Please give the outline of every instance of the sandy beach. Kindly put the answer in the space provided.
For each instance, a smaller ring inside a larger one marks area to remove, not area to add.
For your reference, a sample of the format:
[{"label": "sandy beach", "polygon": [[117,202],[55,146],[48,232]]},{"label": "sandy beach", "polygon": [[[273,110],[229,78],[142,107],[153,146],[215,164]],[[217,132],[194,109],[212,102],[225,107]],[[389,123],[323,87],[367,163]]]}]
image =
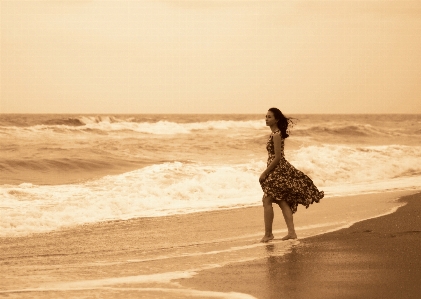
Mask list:
[{"label": "sandy beach", "polygon": [[[143,218],[124,221],[112,221],[67,228],[52,232],[14,238],[0,238],[0,296],[11,298],[250,298],[408,298],[415,298],[419,288],[420,267],[419,248],[421,225],[419,216],[421,207],[420,194],[405,197],[402,202],[395,202],[396,197],[411,194],[415,191],[406,191],[323,199],[323,203],[306,210],[302,208],[296,216],[296,225],[300,239],[284,242],[279,240],[286,231],[279,211],[275,211],[275,240],[267,244],[259,243],[262,231],[261,207],[254,207],[153,218]],[[374,217],[382,212],[373,208],[384,203],[383,214],[389,214],[405,202],[409,203],[393,214],[360,222],[348,228],[340,229],[356,221]],[[363,208],[368,202],[375,203],[371,212]],[[327,223],[322,223],[325,217],[331,220]],[[338,219],[331,218],[336,212]]]},{"label": "sandy beach", "polygon": [[[221,268],[202,272],[191,279],[183,281],[183,285],[223,292],[233,291],[250,294],[257,298],[421,298],[421,257],[420,253],[421,235],[421,193],[401,198],[405,205],[392,214],[356,223],[349,228],[304,239],[299,245],[292,247],[290,252],[280,257],[273,256],[253,262],[231,265]],[[273,250],[273,246],[268,244],[266,250]]]}]

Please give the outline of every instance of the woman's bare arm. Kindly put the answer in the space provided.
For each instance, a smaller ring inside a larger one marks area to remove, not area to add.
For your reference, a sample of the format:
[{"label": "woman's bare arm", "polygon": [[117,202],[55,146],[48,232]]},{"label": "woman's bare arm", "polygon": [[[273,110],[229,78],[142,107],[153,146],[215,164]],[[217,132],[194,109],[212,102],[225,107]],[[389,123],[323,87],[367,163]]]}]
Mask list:
[{"label": "woman's bare arm", "polygon": [[272,138],[273,138],[274,147],[275,153],[275,157],[272,161],[268,166],[266,170],[264,171],[259,179],[259,181],[263,181],[270,172],[274,169],[281,159],[282,155],[282,145],[281,147],[282,140],[281,136],[278,134],[274,134]]}]

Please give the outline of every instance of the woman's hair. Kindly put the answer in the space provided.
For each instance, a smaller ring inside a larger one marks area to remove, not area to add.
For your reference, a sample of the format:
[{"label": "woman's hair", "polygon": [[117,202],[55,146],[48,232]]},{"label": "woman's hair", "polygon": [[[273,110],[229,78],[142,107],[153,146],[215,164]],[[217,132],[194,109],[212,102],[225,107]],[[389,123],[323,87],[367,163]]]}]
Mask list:
[{"label": "woman's hair", "polygon": [[281,135],[283,138],[287,138],[289,135],[289,131],[288,126],[292,127],[293,123],[292,119],[290,118],[285,117],[281,111],[277,108],[270,108],[269,111],[271,111],[274,115],[275,119],[278,120],[277,123],[277,125],[281,133]]}]

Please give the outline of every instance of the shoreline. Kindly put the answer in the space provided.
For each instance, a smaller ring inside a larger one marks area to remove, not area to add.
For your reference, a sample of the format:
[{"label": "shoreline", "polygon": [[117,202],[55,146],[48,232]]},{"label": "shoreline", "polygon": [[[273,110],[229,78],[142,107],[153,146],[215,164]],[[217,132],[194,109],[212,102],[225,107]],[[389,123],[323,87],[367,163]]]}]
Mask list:
[{"label": "shoreline", "polygon": [[[165,226],[175,222],[179,224],[184,221],[183,229],[193,233],[195,228],[204,229],[202,224],[199,219],[206,219],[206,222],[211,222],[215,219],[224,219],[230,223],[240,231],[244,230],[251,231],[256,230],[263,234],[263,228],[261,210],[261,202],[257,204],[240,207],[230,207],[201,211],[193,211],[184,213],[155,216],[148,216],[126,219],[112,219],[95,222],[88,222],[70,225],[66,225],[52,229],[47,229],[43,231],[31,231],[27,233],[19,232],[15,234],[0,235],[0,238],[35,238],[52,235],[59,235],[74,232],[107,228],[112,231],[122,226],[137,226],[142,224]],[[334,231],[343,227],[348,227],[354,223],[368,219],[392,213],[400,206],[396,204],[397,199],[403,196],[416,193],[416,190],[393,190],[391,191],[377,192],[371,193],[325,197],[321,204],[314,204],[308,209],[300,205],[299,212],[294,217],[295,226],[299,230],[304,226],[304,235],[298,236],[306,238],[312,232],[306,232],[312,228],[305,228],[309,224],[305,218],[317,217],[321,214],[329,219],[329,223],[319,228],[323,231],[327,225],[332,227],[327,232]],[[274,232],[279,231],[279,224],[286,230],[280,210],[277,205],[274,204],[275,219],[273,228]],[[382,208],[369,211],[366,206],[368,201],[373,201],[382,205]],[[332,206],[346,217],[332,217]],[[215,225],[215,235],[224,230],[224,227],[219,224],[213,223]],[[244,225],[242,218],[245,216],[252,222],[248,225]],[[309,226],[318,226],[321,222],[314,222]],[[352,209],[348,210],[350,204]],[[168,232],[171,234],[175,232]]]},{"label": "shoreline", "polygon": [[[219,268],[203,271],[191,278],[178,280],[183,286],[222,292],[237,292],[252,295],[259,299],[274,298],[419,298],[421,291],[419,280],[421,276],[421,192],[403,197],[398,201],[406,204],[400,207],[393,213],[357,222],[347,228],[302,239],[299,244],[292,247],[290,252],[282,256],[272,256],[256,261],[232,264]],[[268,251],[274,245],[267,243]]]},{"label": "shoreline", "polygon": [[[175,293],[180,298],[202,297],[235,298],[234,294],[240,294],[238,298],[277,298],[279,285],[271,282],[270,276],[286,281],[284,272],[278,270],[280,263],[290,274],[297,270],[297,254],[309,247],[315,238],[323,239],[341,232],[347,231],[360,223],[381,219],[396,214],[396,199],[415,192],[407,191],[360,195],[338,198],[328,198],[308,209],[301,208],[295,219],[300,239],[286,242],[280,241],[286,230],[280,211],[275,211],[276,216],[274,226],[275,240],[267,244],[258,243],[264,231],[261,206],[150,218],[143,218],[102,222],[71,227],[46,233],[38,233],[27,236],[0,238],[0,295],[7,294],[14,298],[77,298],[81,296],[109,298],[173,298]],[[311,272],[304,266],[315,264],[318,260],[317,251],[313,250],[305,255],[299,269]],[[301,297],[292,292],[285,298],[309,298],[313,290],[309,290]],[[367,211],[367,203],[377,205],[378,210],[374,209]],[[317,250],[330,250],[330,245],[320,245]],[[350,223],[356,223],[349,228],[340,229]],[[358,275],[365,273],[357,270],[352,273]],[[299,290],[300,278],[294,287]],[[411,196],[421,197],[421,192]],[[375,217],[369,220],[360,220]]]}]

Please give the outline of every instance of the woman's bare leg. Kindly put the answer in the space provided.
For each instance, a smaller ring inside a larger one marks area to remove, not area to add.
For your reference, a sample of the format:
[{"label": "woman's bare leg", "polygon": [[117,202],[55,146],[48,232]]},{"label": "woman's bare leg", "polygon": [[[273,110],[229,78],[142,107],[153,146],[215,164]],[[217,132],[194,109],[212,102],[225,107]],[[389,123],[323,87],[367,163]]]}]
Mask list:
[{"label": "woman's bare leg", "polygon": [[272,205],[272,201],[271,197],[263,197],[262,202],[263,202],[264,212],[265,233],[264,237],[261,240],[261,242],[267,242],[273,239],[274,237],[272,233],[272,227],[274,216],[273,208]]},{"label": "woman's bare leg", "polygon": [[291,209],[285,200],[281,200],[279,204],[279,205],[281,208],[283,215],[285,221],[287,226],[288,232],[288,234],[281,239],[283,240],[294,239],[298,238],[297,237],[294,226],[293,219],[293,215]]}]

